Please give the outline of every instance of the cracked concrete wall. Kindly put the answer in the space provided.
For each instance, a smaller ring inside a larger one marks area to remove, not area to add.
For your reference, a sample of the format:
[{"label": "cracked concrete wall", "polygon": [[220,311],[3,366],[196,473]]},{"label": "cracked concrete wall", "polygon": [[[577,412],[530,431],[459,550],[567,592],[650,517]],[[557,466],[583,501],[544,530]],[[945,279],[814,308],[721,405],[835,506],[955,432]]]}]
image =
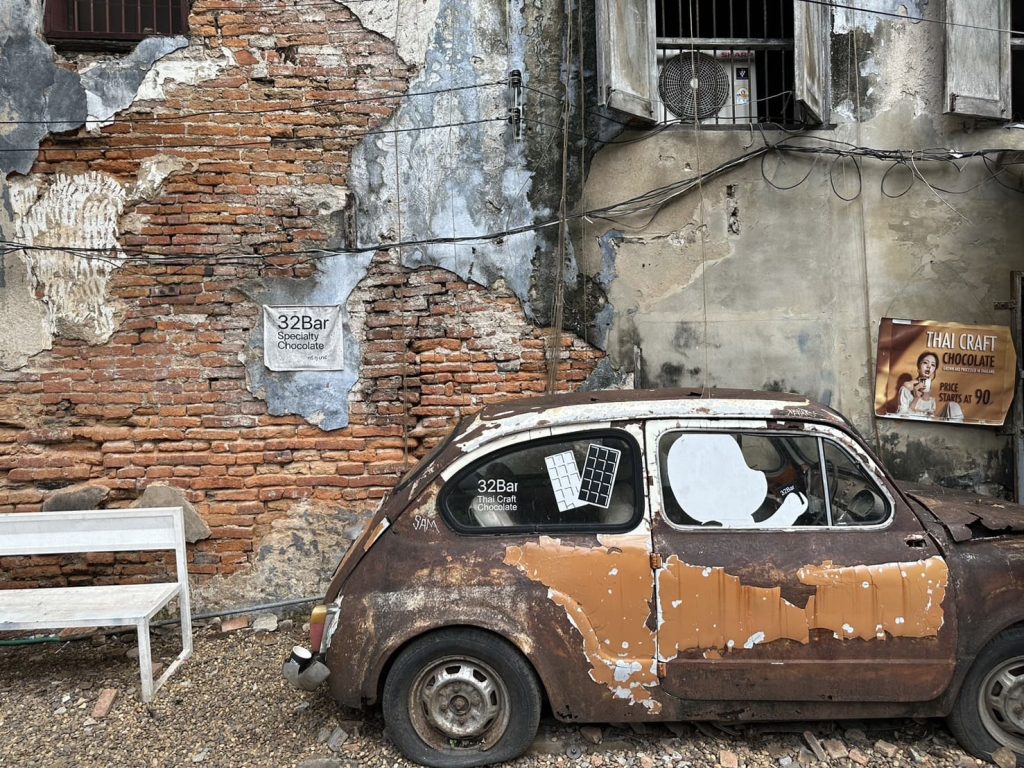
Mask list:
[{"label": "cracked concrete wall", "polygon": [[[832,189],[852,198],[858,187],[856,168],[827,157],[769,155],[763,171],[781,187],[804,182],[785,192],[766,184],[759,161],[747,163],[660,210],[653,219],[588,225],[578,244],[583,269],[595,275],[613,258],[617,276],[608,293],[614,311],[608,347],[613,365],[631,371],[635,347],[642,348],[641,384],[648,386],[725,386],[797,391],[842,410],[882,452],[900,477],[1005,494],[1009,490],[1011,465],[1007,439],[991,429],[878,420],[873,415],[874,364],[878,321],[883,316],[1009,325],[1011,316],[992,307],[1011,298],[1011,270],[1024,270],[1022,196],[990,180],[982,163],[918,165],[935,190],[919,181],[900,196],[888,197],[880,189],[888,165],[865,159],[860,162],[862,189],[855,201],[842,201]],[[942,114],[943,26],[836,9],[834,20],[832,78],[835,129],[810,133],[825,140],[879,148],[1021,148],[1024,133]],[[698,147],[692,126],[679,126],[633,144],[604,147],[596,157],[584,191],[589,207],[615,202],[708,169],[762,143],[758,133],[747,130],[701,131]],[[881,2],[878,7],[895,13],[939,19],[941,3]],[[899,195],[911,181],[906,169],[896,169],[885,181],[888,194]],[[965,190],[965,194],[945,195],[938,188]],[[783,139],[784,133],[767,132],[769,140]]]}]

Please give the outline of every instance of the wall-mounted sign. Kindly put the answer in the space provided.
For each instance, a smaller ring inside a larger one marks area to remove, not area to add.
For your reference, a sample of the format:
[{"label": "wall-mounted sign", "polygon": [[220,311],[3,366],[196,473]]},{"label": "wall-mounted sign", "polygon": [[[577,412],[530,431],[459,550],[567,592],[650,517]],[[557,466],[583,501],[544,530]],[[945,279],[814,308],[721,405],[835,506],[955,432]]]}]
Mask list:
[{"label": "wall-mounted sign", "polygon": [[1014,396],[1016,364],[1016,355],[1008,328],[1003,326],[985,326],[883,318],[880,325],[875,386],[875,412],[878,416],[907,419],[920,419],[969,424],[1002,425]]},{"label": "wall-mounted sign", "polygon": [[264,363],[268,369],[276,371],[343,370],[343,336],[342,309],[341,305],[323,306],[264,306]]}]

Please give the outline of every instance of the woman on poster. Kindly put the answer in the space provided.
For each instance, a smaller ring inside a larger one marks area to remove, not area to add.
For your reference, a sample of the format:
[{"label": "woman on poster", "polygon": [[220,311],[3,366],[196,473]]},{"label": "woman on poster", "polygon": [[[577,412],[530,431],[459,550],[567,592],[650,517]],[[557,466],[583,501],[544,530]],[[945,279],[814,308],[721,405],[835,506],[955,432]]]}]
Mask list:
[{"label": "woman on poster", "polygon": [[963,413],[959,404],[953,402],[945,403],[939,408],[933,393],[934,382],[939,362],[937,354],[926,350],[917,359],[917,378],[911,378],[900,386],[897,414],[906,416],[953,421],[963,421]]}]

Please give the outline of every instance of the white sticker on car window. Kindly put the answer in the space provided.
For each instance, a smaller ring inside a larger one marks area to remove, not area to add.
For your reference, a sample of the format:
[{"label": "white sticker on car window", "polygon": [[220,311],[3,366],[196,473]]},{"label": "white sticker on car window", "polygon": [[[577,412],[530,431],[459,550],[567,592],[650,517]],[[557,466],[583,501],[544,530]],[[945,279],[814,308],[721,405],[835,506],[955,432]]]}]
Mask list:
[{"label": "white sticker on car window", "polygon": [[766,519],[757,522],[753,517],[767,498],[767,480],[764,472],[752,469],[746,464],[740,446],[732,436],[724,434],[683,434],[674,441],[667,456],[666,469],[671,490],[686,515],[699,523],[717,523],[725,527],[751,527],[778,528],[791,526],[808,508],[808,497],[797,489],[786,495],[776,511]]},{"label": "white sticker on car window", "polygon": [[544,458],[552,488],[554,492],[559,512],[565,512],[583,506],[584,502],[579,501],[579,495],[581,480],[574,454],[570,450]]},{"label": "white sticker on car window", "polygon": [[582,471],[577,466],[575,455],[572,451],[565,451],[545,458],[546,466],[559,511],[564,512],[589,504],[608,509],[611,502],[613,485],[621,455],[621,450],[590,443]]}]

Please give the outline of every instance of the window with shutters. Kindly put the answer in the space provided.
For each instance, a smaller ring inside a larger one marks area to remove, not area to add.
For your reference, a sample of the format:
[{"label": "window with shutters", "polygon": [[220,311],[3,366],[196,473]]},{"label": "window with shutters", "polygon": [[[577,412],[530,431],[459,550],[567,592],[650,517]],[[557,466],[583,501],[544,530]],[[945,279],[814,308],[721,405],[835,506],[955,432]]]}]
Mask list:
[{"label": "window with shutters", "polygon": [[46,38],[51,42],[73,47],[128,47],[147,36],[188,34],[189,0],[46,0],[45,13]]},{"label": "window with shutters", "polygon": [[[1024,84],[1023,39],[1011,34],[1011,29],[1018,29],[1024,22],[1024,4],[1019,0],[948,0],[945,7],[946,38],[945,112],[965,116],[1005,120],[1024,114]],[[1018,84],[1013,88],[1022,98],[1012,99],[1011,80]],[[1014,107],[1014,100],[1021,106]]]},{"label": "window with shutters", "polygon": [[793,0],[598,0],[598,75],[601,103],[649,124],[677,120],[705,125],[740,126],[762,123],[819,125],[829,121],[829,77],[831,10],[827,5]]}]

